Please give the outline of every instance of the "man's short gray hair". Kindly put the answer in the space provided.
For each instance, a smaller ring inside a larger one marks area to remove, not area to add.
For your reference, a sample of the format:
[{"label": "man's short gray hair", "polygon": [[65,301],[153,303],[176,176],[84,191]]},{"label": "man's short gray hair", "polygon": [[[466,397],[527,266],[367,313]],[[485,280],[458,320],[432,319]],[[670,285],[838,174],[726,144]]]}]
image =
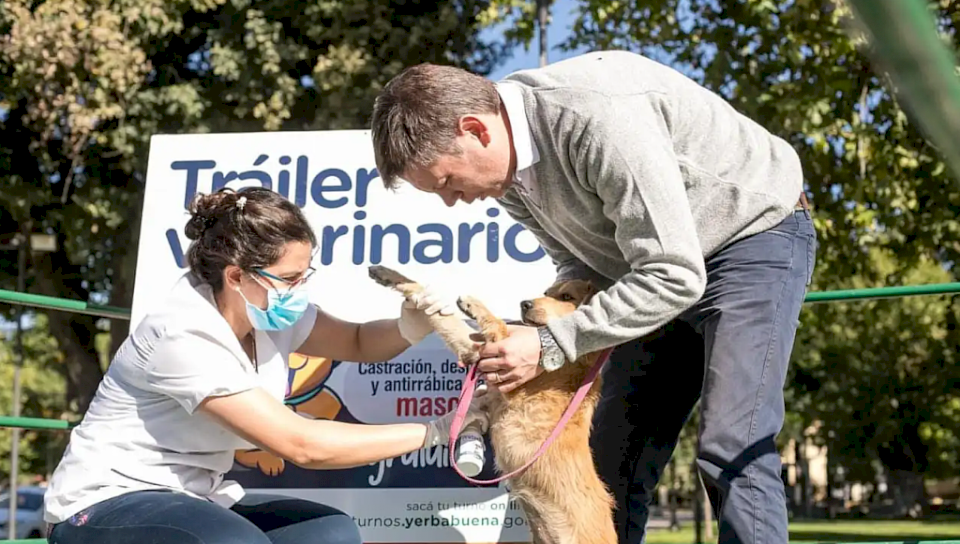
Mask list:
[{"label": "man's short gray hair", "polygon": [[371,129],[376,165],[385,187],[396,188],[399,178],[410,168],[428,166],[444,155],[458,155],[461,151],[455,143],[460,117],[470,114],[499,113],[500,100],[494,83],[486,78],[455,67],[423,63],[406,69],[389,81],[375,101],[371,123]]}]

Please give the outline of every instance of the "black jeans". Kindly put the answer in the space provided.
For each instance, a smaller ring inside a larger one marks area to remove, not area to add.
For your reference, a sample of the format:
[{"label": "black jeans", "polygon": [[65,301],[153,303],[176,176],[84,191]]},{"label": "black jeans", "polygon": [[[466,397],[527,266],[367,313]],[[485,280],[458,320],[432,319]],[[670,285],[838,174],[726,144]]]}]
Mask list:
[{"label": "black jeans", "polygon": [[362,544],[359,531],[351,517],[336,509],[306,500],[274,495],[249,494],[230,509],[178,493],[163,491],[137,491],[106,500],[82,511],[67,521],[55,525],[49,535],[48,544]]},{"label": "black jeans", "polygon": [[678,435],[698,400],[702,401],[697,463],[719,524],[719,542],[734,544],[781,544],[787,542],[787,515],[779,454],[774,440],[782,428],[784,416],[783,386],[798,324],[798,317],[815,262],[816,236],[808,211],[797,211],[769,230],[731,244],[706,260],[707,284],[704,296],[695,306],[653,334],[617,347],[604,370],[601,400],[595,416],[592,440],[599,473],[616,498],[616,522],[620,544],[642,544],[653,492],[675,448]]}]

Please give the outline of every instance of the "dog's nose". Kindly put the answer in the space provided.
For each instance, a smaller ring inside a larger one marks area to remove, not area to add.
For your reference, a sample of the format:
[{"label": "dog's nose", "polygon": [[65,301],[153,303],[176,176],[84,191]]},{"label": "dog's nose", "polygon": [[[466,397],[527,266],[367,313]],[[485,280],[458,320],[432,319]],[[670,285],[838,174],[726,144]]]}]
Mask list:
[{"label": "dog's nose", "polygon": [[533,302],[529,300],[525,300],[520,303],[520,306],[522,311],[526,311],[530,310],[533,306]]}]

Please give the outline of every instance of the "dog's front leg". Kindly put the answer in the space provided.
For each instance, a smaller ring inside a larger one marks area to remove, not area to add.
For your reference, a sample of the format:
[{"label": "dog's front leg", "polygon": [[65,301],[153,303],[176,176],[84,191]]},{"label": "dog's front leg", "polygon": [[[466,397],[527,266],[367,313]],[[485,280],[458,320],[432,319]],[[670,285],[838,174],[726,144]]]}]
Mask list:
[{"label": "dog's front leg", "polygon": [[[459,317],[454,315],[447,316],[436,313],[427,317],[432,327],[445,343],[450,350],[454,352],[460,361],[469,364],[476,362],[477,358],[477,343],[473,341],[471,337],[476,331],[472,328]],[[369,274],[372,279],[382,285],[397,291],[409,300],[424,291],[423,286],[399,273],[384,266],[375,265],[368,268]]]},{"label": "dog's front leg", "polygon": [[494,314],[480,301],[472,297],[466,296],[459,298],[457,302],[460,309],[467,315],[472,318],[477,322],[481,329],[480,333],[484,341],[489,343],[498,342],[502,340],[508,336],[508,330],[505,322]]}]

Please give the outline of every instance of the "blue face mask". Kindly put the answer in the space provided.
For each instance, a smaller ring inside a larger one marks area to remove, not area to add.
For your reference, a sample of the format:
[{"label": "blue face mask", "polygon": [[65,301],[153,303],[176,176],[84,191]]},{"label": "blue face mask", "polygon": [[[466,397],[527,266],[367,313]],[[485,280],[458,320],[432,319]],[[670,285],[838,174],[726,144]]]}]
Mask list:
[{"label": "blue face mask", "polygon": [[246,312],[252,326],[257,330],[272,331],[282,330],[290,327],[300,319],[308,307],[309,302],[307,290],[300,288],[293,289],[281,294],[275,289],[264,286],[267,290],[268,296],[268,304],[265,310],[250,303],[239,289],[237,289],[246,302]]}]

